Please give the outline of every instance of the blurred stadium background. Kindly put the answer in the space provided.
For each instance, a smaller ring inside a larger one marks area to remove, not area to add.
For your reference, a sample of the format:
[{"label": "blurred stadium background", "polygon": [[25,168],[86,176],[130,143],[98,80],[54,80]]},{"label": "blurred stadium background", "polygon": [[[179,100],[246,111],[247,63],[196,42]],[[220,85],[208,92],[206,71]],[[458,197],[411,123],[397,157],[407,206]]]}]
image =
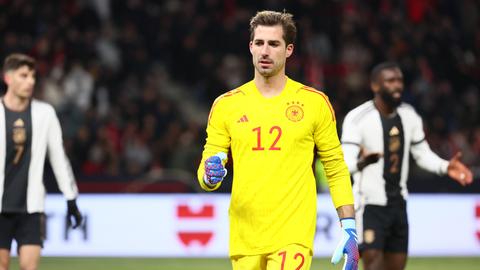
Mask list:
[{"label": "blurred stadium background", "polygon": [[[302,0],[298,1],[274,0],[261,1],[217,0],[128,0],[124,1],[102,0],[0,0],[0,57],[19,51],[33,55],[38,61],[36,96],[54,105],[61,119],[67,153],[70,157],[81,193],[110,194],[129,194],[142,198],[146,193],[161,197],[166,193],[198,193],[195,175],[205,137],[204,130],[209,108],[215,97],[250,79],[253,73],[248,50],[248,20],[259,9],[287,10],[295,15],[299,29],[295,53],[288,63],[288,76],[327,92],[334,106],[339,123],[350,109],[371,97],[368,86],[369,70],[374,64],[387,59],[400,62],[406,77],[405,101],[411,103],[424,118],[427,138],[433,150],[445,159],[462,150],[463,160],[474,171],[476,180],[473,185],[463,188],[445,178],[440,178],[413,167],[409,184],[411,193],[452,194],[471,196],[480,206],[480,2],[475,0],[452,1],[448,0]],[[112,269],[201,269],[202,262],[206,262],[208,269],[229,269],[228,261],[224,259],[130,259],[108,259],[50,258],[43,258],[42,269],[61,269],[54,266],[66,261],[72,270],[74,263],[83,261],[86,265],[76,269],[95,269],[93,265],[113,264]],[[447,269],[473,269],[480,265],[478,256],[458,259],[413,259],[407,269],[442,269],[454,261]],[[47,169],[45,180],[50,193],[58,192],[51,171]],[[471,207],[473,227],[478,229],[480,208]],[[219,193],[229,193],[231,179],[227,179]],[[147,222],[156,213],[150,212],[140,222]],[[134,234],[142,228],[132,227],[126,234]],[[440,235],[447,232],[435,230],[434,223],[431,230]],[[413,268],[418,263],[427,268]],[[123,220],[112,220],[112,226]],[[479,234],[476,247],[480,251]]]}]

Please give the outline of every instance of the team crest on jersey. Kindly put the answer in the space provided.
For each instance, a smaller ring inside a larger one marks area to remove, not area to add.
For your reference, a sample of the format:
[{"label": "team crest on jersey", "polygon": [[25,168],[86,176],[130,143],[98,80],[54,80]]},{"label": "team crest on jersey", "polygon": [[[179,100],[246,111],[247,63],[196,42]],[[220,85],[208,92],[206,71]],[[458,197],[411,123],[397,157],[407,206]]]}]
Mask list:
[{"label": "team crest on jersey", "polygon": [[303,119],[304,115],[303,106],[304,105],[297,101],[295,102],[296,101],[292,102],[288,102],[287,104],[287,108],[285,113],[287,118],[292,121],[295,122],[297,122]]},{"label": "team crest on jersey", "polygon": [[400,144],[401,144],[399,136],[399,130],[395,125],[389,132],[390,137],[389,144],[389,151],[394,152],[398,151],[400,148]]},{"label": "team crest on jersey", "polygon": [[13,140],[15,144],[21,144],[25,143],[26,139],[26,131],[24,126],[24,122],[23,120],[19,118],[14,122],[13,129]]}]

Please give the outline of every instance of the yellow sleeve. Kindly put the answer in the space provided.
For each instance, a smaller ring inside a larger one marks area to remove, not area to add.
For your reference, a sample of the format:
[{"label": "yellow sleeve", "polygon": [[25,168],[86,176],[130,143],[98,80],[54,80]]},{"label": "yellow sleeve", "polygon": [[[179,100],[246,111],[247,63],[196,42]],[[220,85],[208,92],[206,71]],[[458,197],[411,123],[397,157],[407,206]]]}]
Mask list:
[{"label": "yellow sleeve", "polygon": [[345,162],[340,142],[337,134],[335,114],[327,96],[322,93],[321,95],[323,99],[323,106],[320,106],[320,118],[315,131],[314,138],[318,153],[326,174],[333,203],[335,208],[354,203],[353,195],[349,172]]},{"label": "yellow sleeve", "polygon": [[[226,121],[226,116],[228,116],[227,107],[223,104],[222,100],[223,96],[221,96],[216,99],[211,108],[206,129],[207,133],[207,137],[206,142],[202,156],[202,159],[198,169],[197,174],[198,180],[201,188],[207,191],[212,191],[220,188],[221,182],[214,186],[210,187],[205,184],[203,180],[204,172],[204,163],[206,159],[220,152],[228,153],[230,146],[231,139],[227,128]],[[227,163],[225,159],[224,164]]]}]

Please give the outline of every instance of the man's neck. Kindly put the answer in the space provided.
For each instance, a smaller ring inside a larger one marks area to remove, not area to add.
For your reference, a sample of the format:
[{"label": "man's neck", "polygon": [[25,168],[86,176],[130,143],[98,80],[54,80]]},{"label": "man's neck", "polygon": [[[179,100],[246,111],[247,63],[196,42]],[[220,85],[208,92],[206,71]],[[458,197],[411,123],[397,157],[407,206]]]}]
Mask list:
[{"label": "man's neck", "polygon": [[27,99],[19,97],[7,90],[7,92],[4,97],[3,100],[4,104],[9,110],[14,111],[20,112],[25,110],[28,106],[31,99]]},{"label": "man's neck", "polygon": [[277,96],[281,93],[284,88],[287,81],[287,78],[284,73],[280,73],[271,77],[265,77],[260,74],[259,75],[256,71],[254,79],[254,82],[256,86],[259,91],[264,97],[269,98]]}]

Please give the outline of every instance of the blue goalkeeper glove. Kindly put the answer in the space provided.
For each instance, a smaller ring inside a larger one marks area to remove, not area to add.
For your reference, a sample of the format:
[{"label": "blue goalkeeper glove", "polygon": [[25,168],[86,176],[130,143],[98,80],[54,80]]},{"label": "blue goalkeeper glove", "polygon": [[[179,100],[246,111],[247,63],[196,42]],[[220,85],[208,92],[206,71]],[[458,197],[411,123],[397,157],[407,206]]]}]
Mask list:
[{"label": "blue goalkeeper glove", "polygon": [[341,219],[342,231],[342,237],[340,242],[336,248],[330,261],[334,264],[338,264],[343,257],[345,257],[345,261],[342,270],[357,270],[358,268],[359,253],[358,249],[356,228],[355,225],[355,219],[351,218],[345,218]]},{"label": "blue goalkeeper glove", "polygon": [[222,163],[227,157],[226,153],[220,152],[215,155],[210,157],[206,160],[204,165],[205,167],[204,181],[206,185],[211,186],[213,186],[217,184],[223,180],[227,173],[227,171]]}]

